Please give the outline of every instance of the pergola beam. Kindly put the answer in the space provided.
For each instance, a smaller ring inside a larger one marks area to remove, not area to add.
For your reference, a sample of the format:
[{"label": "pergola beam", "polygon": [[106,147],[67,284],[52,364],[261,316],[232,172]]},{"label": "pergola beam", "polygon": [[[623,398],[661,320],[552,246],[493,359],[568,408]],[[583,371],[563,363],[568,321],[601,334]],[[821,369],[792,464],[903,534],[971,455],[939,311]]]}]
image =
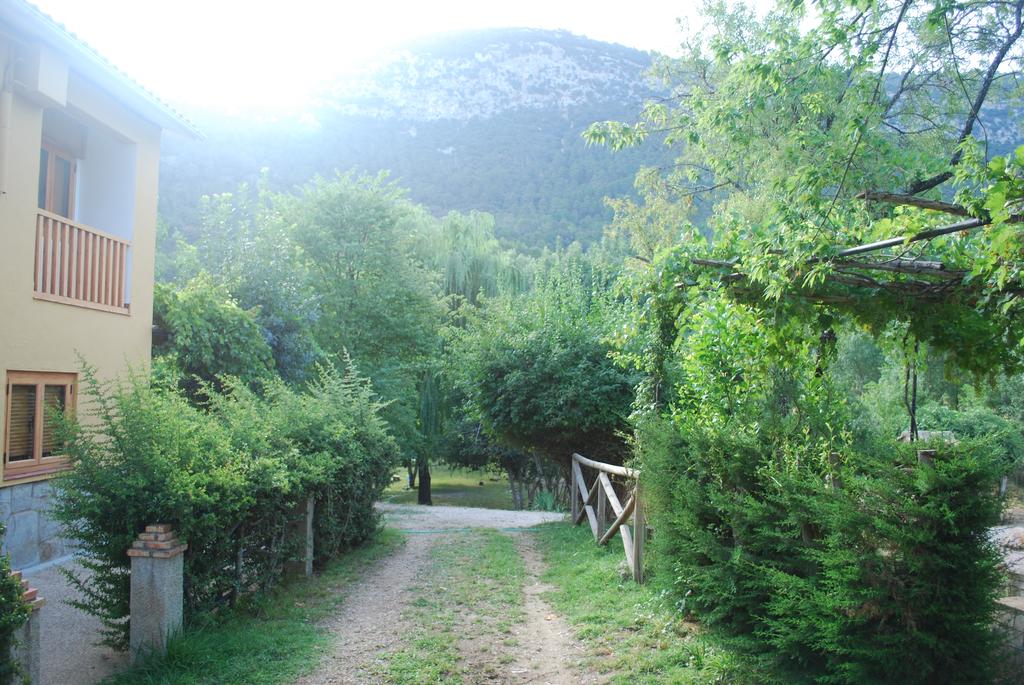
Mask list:
[{"label": "pergola beam", "polygon": [[950,225],[924,231],[908,237],[896,237],[840,250],[836,256],[841,257],[846,257],[869,253],[888,248],[926,240],[962,231],[973,230],[991,223],[988,219],[974,218]]},{"label": "pergola beam", "polygon": [[960,205],[929,199],[907,194],[876,191],[864,191],[855,196],[861,200],[917,207],[942,212],[953,215],[967,217],[971,216],[968,209]]}]

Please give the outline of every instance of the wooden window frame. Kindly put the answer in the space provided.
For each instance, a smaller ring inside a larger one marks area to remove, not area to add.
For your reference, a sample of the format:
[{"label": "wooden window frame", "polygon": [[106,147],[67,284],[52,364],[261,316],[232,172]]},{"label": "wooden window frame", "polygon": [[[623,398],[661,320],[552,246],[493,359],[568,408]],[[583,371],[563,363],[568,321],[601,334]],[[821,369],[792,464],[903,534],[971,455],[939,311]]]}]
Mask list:
[{"label": "wooden window frame", "polygon": [[[76,407],[78,378],[76,373],[8,371],[5,385],[4,404],[5,408],[2,459],[3,457],[3,481],[11,481],[51,474],[67,468],[68,462],[66,455],[42,456],[45,415],[45,386],[65,386],[65,413],[73,413]],[[32,459],[8,462],[12,385],[36,385],[36,393],[35,420]]]},{"label": "wooden window frame", "polygon": [[55,170],[55,161],[58,156],[69,162],[70,172],[68,195],[68,214],[65,218],[74,222],[77,178],[77,159],[71,152],[45,138],[41,141],[41,149],[47,152],[46,184],[44,206],[39,208],[54,215],[63,216],[56,212],[54,197],[56,193],[55,182],[56,177]]}]

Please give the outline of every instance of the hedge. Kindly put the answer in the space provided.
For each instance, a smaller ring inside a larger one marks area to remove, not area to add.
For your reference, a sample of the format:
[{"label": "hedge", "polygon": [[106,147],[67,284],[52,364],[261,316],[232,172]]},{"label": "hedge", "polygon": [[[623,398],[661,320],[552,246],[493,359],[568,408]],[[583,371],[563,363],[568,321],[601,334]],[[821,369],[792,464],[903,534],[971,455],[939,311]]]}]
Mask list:
[{"label": "hedge", "polygon": [[[637,458],[655,532],[652,553],[655,580],[668,586],[680,605],[725,642],[747,654],[782,683],[876,684],[989,683],[998,641],[992,627],[999,583],[999,556],[987,533],[999,520],[998,476],[1005,466],[998,435],[952,443],[898,444],[896,436],[878,432],[853,439],[849,401],[832,384],[828,341],[813,328],[790,325],[741,306],[695,303],[674,354],[675,401],[663,411],[638,416]],[[934,450],[920,459],[917,450]]]},{"label": "hedge", "polygon": [[138,375],[102,386],[88,368],[83,374],[91,421],[67,421],[61,429],[72,468],[56,481],[55,516],[83,549],[83,565],[92,575],[66,573],[82,597],[74,605],[102,619],[104,643],[123,650],[128,642],[130,564],[125,552],[146,524],[170,522],[189,546],[185,556],[185,619],[240,599],[269,591],[280,579],[284,562],[296,554],[284,532],[309,494],[316,498],[316,543],[319,563],[370,536],[379,523],[372,505],[388,482],[399,452],[380,415],[381,407],[370,386],[350,368],[343,373],[324,368],[301,394],[273,381],[258,395],[241,383],[222,379],[223,393],[207,387],[207,406],[194,407],[173,382],[160,384]]}]

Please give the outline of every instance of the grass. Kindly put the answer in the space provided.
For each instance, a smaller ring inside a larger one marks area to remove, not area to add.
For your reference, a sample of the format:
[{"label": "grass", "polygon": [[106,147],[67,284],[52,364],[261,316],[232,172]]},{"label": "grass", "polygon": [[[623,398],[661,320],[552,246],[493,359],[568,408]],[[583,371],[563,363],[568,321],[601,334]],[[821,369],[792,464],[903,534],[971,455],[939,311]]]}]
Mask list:
[{"label": "grass", "polygon": [[608,678],[612,685],[710,685],[714,683],[758,683],[758,679],[750,675],[749,665],[741,663],[737,657],[710,642],[696,624],[684,621],[666,597],[651,585],[639,585],[623,577],[625,571],[623,549],[617,537],[607,547],[597,547],[587,526],[574,527],[561,522],[540,526],[536,529],[539,547],[549,568],[543,579],[556,588],[545,596],[556,610],[565,616],[587,649],[586,665]]},{"label": "grass", "polygon": [[[400,648],[382,657],[379,675],[390,685],[461,685],[468,681],[476,682],[480,668],[493,668],[503,662],[502,655],[492,653],[496,649],[515,645],[509,636],[513,624],[522,620],[524,569],[522,560],[511,537],[492,530],[482,530],[468,533],[433,549],[429,573],[420,579],[405,617],[411,624],[411,638]],[[466,654],[478,659],[480,663],[466,662]]]},{"label": "grass", "polygon": [[289,682],[316,666],[320,652],[330,643],[330,636],[316,624],[331,615],[344,600],[345,590],[373,562],[394,552],[404,541],[402,533],[386,528],[369,542],[328,565],[322,574],[290,583],[274,595],[242,610],[192,626],[170,642],[166,657],[149,660],[136,667],[105,680],[103,685],[277,685]]},{"label": "grass", "polygon": [[[493,476],[487,473],[443,467],[431,470],[431,490],[433,504],[507,510],[512,508],[511,494],[506,478],[492,480]],[[407,477],[405,469],[396,472],[399,479],[386,490],[384,496],[385,501],[398,504],[417,504],[417,491],[406,489]]]}]

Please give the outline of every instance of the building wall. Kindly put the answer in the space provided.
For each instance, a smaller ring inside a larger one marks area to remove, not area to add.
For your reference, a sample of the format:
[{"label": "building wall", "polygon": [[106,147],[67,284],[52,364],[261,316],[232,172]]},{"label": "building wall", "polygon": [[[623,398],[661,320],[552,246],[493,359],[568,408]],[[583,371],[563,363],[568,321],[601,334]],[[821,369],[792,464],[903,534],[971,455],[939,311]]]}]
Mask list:
[{"label": "building wall", "polygon": [[[132,243],[130,309],[128,315],[33,299],[33,267],[40,149],[44,104],[15,88],[7,150],[6,194],[0,196],[0,371],[6,384],[6,371],[78,372],[80,358],[95,368],[101,379],[116,378],[129,367],[145,368],[150,358],[160,128],[148,123],[77,75],[71,68],[68,79],[66,112],[88,127],[84,166],[87,184],[96,181],[104,166],[120,155],[134,157],[126,184],[134,189],[134,196],[106,207],[90,208],[91,217],[131,223],[114,226],[94,225],[97,229],[120,234],[130,229]],[[53,528],[42,509],[48,487],[17,487],[19,481],[5,480],[0,470],[0,520],[9,525],[8,536],[20,540],[35,537],[40,544],[38,555],[16,550],[14,545],[7,546],[15,555],[12,562],[18,569],[64,553],[63,545],[48,544]],[[78,392],[78,413],[87,420],[89,409],[84,393]],[[90,165],[89,143],[100,141],[94,169]],[[0,426],[6,425],[6,404],[0,401]],[[0,66],[9,53],[0,39]]]}]

